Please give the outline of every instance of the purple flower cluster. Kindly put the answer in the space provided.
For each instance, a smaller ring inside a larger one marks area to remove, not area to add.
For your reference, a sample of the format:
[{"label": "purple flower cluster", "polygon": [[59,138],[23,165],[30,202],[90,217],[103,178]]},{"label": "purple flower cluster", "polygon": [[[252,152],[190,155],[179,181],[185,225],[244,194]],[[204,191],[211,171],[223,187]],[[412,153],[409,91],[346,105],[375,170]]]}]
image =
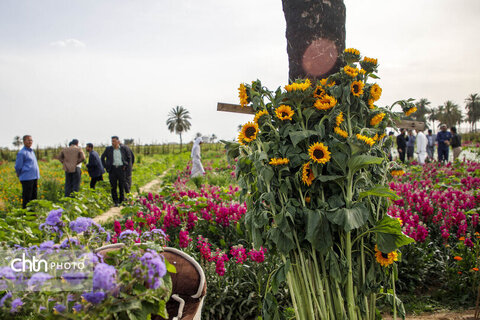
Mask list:
[{"label": "purple flower cluster", "polygon": [[116,271],[115,267],[109,265],[104,263],[100,263],[95,266],[93,277],[93,290],[96,291],[101,290],[105,291],[109,291],[115,289],[117,285],[116,282]]},{"label": "purple flower cluster", "polygon": [[156,252],[152,250],[148,250],[140,259],[143,266],[147,268],[147,273],[144,280],[145,280],[150,288],[155,289],[161,286],[162,282],[162,278],[166,275],[166,267],[165,262],[163,257]]}]

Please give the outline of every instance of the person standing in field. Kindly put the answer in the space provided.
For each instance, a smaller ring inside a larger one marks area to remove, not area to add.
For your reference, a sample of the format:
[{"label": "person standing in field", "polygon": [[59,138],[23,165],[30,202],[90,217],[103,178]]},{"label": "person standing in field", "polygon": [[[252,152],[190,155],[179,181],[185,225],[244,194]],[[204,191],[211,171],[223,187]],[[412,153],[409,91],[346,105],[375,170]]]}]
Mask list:
[{"label": "person standing in field", "polygon": [[85,155],[82,149],[78,147],[78,139],[74,139],[70,142],[68,147],[62,150],[59,156],[59,161],[63,164],[63,168],[65,172],[65,197],[70,197],[72,192],[78,192],[79,190],[81,179],[81,167],[78,166],[85,160]]},{"label": "person standing in field", "polygon": [[126,177],[125,178],[125,193],[129,193],[131,192],[132,180],[132,175],[133,165],[135,161],[135,157],[133,152],[129,146],[125,145],[124,146],[128,151],[130,154],[130,161],[125,173]]},{"label": "person standing in field", "polygon": [[455,161],[459,156],[462,150],[461,145],[461,136],[457,134],[457,130],[456,127],[452,127],[451,126],[450,131],[452,135],[451,141],[451,145],[453,152],[453,160]]},{"label": "person standing in field", "polygon": [[203,138],[199,137],[195,139],[193,147],[191,152],[192,164],[191,176],[192,178],[198,176],[203,175],[205,172],[201,162],[201,155],[200,144],[202,144],[202,139]]},{"label": "person standing in field", "polygon": [[441,124],[440,128],[441,130],[437,135],[436,139],[438,143],[438,161],[441,162],[448,162],[449,150],[450,141],[452,137],[451,133],[447,131],[447,125],[445,124]]},{"label": "person standing in field", "polygon": [[89,159],[87,165],[87,169],[90,176],[91,177],[90,186],[91,189],[95,189],[95,186],[98,181],[103,181],[103,174],[105,171],[101,161],[100,158],[99,154],[94,150],[93,149],[94,147],[92,143],[87,143],[86,148],[86,150],[89,154]]},{"label": "person standing in field", "polygon": [[427,139],[428,143],[427,144],[427,151],[428,159],[433,160],[434,160],[434,153],[436,136],[432,134],[432,130],[430,129],[428,130]]},{"label": "person standing in field", "polygon": [[[107,147],[101,156],[101,163],[109,174],[109,179],[111,187],[112,200],[117,208],[125,199],[124,195],[126,180],[126,172],[128,167],[131,162],[131,154],[125,146],[121,144],[118,136],[112,136],[111,140],[112,146]],[[116,192],[118,187],[118,193]]]},{"label": "person standing in field", "polygon": [[414,153],[416,136],[413,134],[413,130],[408,130],[408,135],[406,141],[407,141],[406,146],[407,144],[407,158],[410,162],[413,159]]},{"label": "person standing in field", "polygon": [[420,165],[424,165],[425,163],[425,159],[427,155],[427,148],[428,140],[427,138],[423,132],[423,130],[419,129],[418,131],[417,129],[416,145],[418,157],[418,161]]},{"label": "person standing in field", "polygon": [[400,160],[404,163],[405,161],[406,148],[406,144],[405,129],[403,128],[400,129],[400,134],[398,135],[396,139],[397,145],[397,152],[398,150]]},{"label": "person standing in field", "polygon": [[34,151],[32,148],[33,141],[32,136],[26,134],[23,138],[23,142],[24,146],[17,154],[16,160],[15,167],[16,174],[20,181],[22,185],[22,208],[25,209],[27,204],[32,200],[37,199],[37,187],[38,179],[40,179],[40,176],[38,164]]}]

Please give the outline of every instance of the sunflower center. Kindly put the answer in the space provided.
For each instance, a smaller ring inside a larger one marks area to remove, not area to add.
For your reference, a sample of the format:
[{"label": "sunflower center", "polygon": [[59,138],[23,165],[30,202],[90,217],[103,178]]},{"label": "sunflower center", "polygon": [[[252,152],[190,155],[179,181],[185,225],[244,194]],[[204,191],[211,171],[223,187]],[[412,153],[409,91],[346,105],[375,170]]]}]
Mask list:
[{"label": "sunflower center", "polygon": [[256,129],[254,127],[250,127],[245,130],[245,136],[248,138],[250,138],[254,136],[256,132]]},{"label": "sunflower center", "polygon": [[288,113],[284,112],[282,112],[281,115],[283,117],[288,117]]},{"label": "sunflower center", "polygon": [[355,93],[358,93],[359,91],[359,86],[360,85],[357,84],[353,85],[353,89]]},{"label": "sunflower center", "polygon": [[324,153],[323,151],[319,149],[315,149],[313,153],[313,155],[316,159],[320,159],[324,157]]},{"label": "sunflower center", "polygon": [[384,253],[382,252],[381,254],[383,258],[388,259],[389,257],[388,258],[388,253]]}]

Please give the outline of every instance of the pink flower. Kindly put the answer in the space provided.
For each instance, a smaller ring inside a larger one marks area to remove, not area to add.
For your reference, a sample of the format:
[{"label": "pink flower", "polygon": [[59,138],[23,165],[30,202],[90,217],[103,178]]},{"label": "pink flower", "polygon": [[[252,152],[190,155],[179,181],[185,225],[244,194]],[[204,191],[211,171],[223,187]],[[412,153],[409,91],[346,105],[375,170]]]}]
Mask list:
[{"label": "pink flower", "polygon": [[189,232],[186,230],[181,230],[179,234],[179,246],[182,248],[186,248],[192,240],[193,239],[189,237]]}]

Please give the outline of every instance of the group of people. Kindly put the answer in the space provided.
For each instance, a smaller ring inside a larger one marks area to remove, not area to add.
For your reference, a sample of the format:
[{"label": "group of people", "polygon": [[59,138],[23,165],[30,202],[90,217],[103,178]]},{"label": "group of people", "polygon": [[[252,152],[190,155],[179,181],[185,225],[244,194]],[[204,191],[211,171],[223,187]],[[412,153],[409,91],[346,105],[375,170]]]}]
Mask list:
[{"label": "group of people", "polygon": [[415,149],[416,148],[417,159],[419,164],[423,165],[427,159],[434,160],[434,155],[435,147],[437,145],[438,161],[443,163],[448,162],[450,145],[452,148],[454,161],[458,158],[461,152],[461,136],[457,134],[457,130],[456,127],[451,127],[449,132],[447,130],[447,125],[441,123],[440,130],[435,136],[429,128],[428,133],[426,136],[422,129],[416,129],[417,133],[415,136],[413,130],[408,130],[408,135],[404,128],[401,129],[400,133],[396,138],[397,146],[397,150],[399,154],[399,159],[403,162],[405,162],[405,156],[407,156],[407,160],[411,161],[414,157]]},{"label": "group of people", "polygon": [[[86,148],[89,158],[86,166],[91,179],[90,186],[93,190],[98,181],[103,181],[103,175],[106,170],[109,174],[109,180],[111,187],[111,195],[115,206],[119,206],[125,199],[125,193],[130,193],[132,182],[132,170],[135,159],[134,153],[128,146],[121,144],[118,136],[111,137],[111,145],[105,149],[101,156],[95,151],[92,143],[87,143]],[[37,187],[40,174],[37,160],[32,146],[33,140],[31,135],[25,135],[23,138],[24,147],[18,152],[15,165],[16,174],[22,185],[22,207],[25,208],[29,201],[37,199]],[[62,163],[65,174],[65,185],[64,189],[66,198],[71,196],[72,192],[78,192],[80,188],[81,176],[82,172],[81,167],[86,158],[84,153],[77,139],[73,139],[69,144],[70,145],[59,153],[58,160]]]}]

